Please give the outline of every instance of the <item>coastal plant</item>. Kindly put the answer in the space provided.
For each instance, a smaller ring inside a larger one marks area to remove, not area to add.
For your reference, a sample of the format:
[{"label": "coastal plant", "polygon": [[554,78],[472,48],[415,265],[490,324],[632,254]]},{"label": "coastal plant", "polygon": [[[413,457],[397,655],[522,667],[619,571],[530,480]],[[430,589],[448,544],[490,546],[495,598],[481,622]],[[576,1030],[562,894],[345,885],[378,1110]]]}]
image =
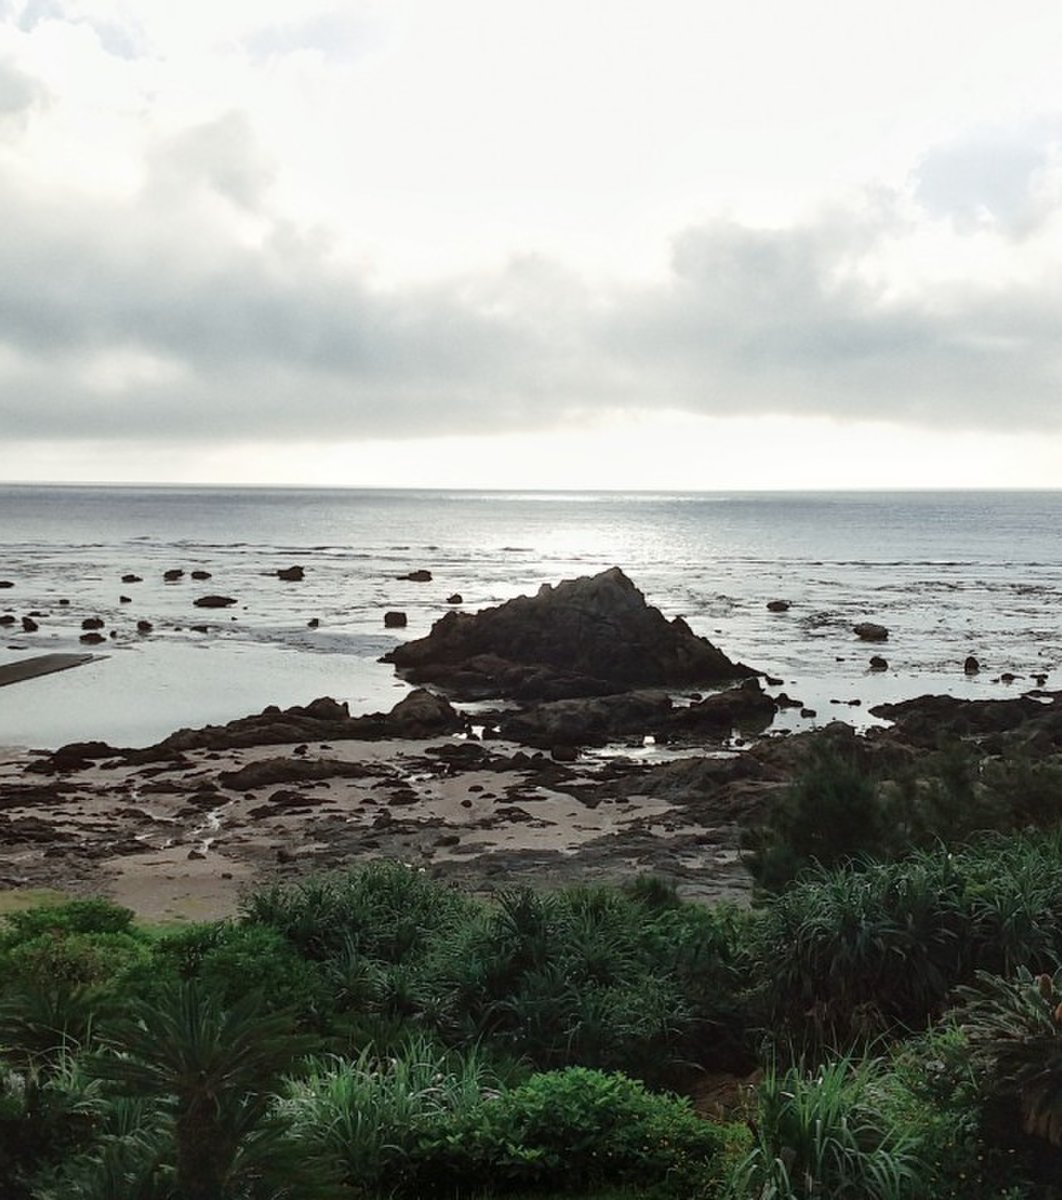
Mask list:
[{"label": "coastal plant", "polygon": [[440,1049],[423,1036],[411,1038],[394,1056],[384,1056],[367,1047],[353,1061],[335,1057],[312,1059],[298,1076],[288,1080],[278,1110],[309,1157],[323,1155],[340,1163],[346,1181],[370,1194],[423,1195],[442,1185],[444,1169],[453,1168],[452,1158],[464,1159],[459,1151],[442,1152],[454,1143],[469,1114],[478,1109],[485,1097],[495,1095],[498,1082],[486,1060],[475,1051],[460,1055]]},{"label": "coastal plant", "polygon": [[768,891],[778,891],[811,865],[826,867],[866,855],[888,855],[895,833],[877,781],[850,751],[823,740],[813,742],[800,768],[761,826],[749,831],[745,837],[746,862],[758,885]]},{"label": "coastal plant", "polygon": [[0,937],[0,950],[12,946],[44,935],[95,934],[115,934],[132,932],[134,915],[132,910],[102,897],[91,897],[56,903],[40,904],[30,908],[8,913],[3,916]]},{"label": "coastal plant", "polygon": [[[168,1118],[171,1136],[174,1189],[181,1200],[215,1200],[240,1194],[250,1180],[290,1168],[293,1149],[285,1125],[273,1115],[274,1091],[281,1077],[307,1049],[310,1041],[294,1034],[289,1016],[267,1011],[253,992],[227,1009],[193,981],[176,985],[154,1003],[140,1002],[106,1029],[104,1049],[93,1058],[93,1071],[120,1095],[158,1099]],[[315,1194],[311,1184],[327,1191],[326,1182],[309,1169],[297,1178],[308,1194]]]},{"label": "coastal plant", "polygon": [[920,1163],[916,1136],[882,1116],[879,1094],[882,1083],[882,1065],[876,1060],[858,1061],[844,1055],[809,1072],[798,1066],[783,1069],[769,1065],[758,1088],[752,1148],[733,1173],[729,1194],[736,1200],[810,1200],[819,1196],[847,1200],[901,1200],[918,1194]]}]

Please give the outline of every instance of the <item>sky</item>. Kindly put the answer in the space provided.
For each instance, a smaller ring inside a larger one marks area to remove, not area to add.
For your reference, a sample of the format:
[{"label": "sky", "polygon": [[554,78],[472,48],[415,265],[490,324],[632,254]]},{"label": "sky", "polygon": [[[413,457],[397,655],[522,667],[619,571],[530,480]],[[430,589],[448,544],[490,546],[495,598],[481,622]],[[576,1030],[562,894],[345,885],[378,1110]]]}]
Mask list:
[{"label": "sky", "polygon": [[1062,487],[1062,5],[1030,0],[891,0],[345,0],[0,0],[0,479],[370,486],[667,488]]}]

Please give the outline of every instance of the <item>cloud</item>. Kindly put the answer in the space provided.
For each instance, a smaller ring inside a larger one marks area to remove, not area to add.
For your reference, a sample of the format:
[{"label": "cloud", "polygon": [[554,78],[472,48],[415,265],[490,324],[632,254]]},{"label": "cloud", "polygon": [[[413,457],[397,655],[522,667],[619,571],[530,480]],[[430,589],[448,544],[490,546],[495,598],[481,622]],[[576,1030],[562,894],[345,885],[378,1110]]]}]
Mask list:
[{"label": "cloud", "polygon": [[[207,439],[387,436],[544,429],[610,409],[667,409],[714,415],[793,414],[904,421],[942,429],[1057,428],[1062,422],[1062,294],[1044,280],[992,289],[933,288],[899,299],[861,268],[886,234],[904,229],[899,216],[836,214],[786,229],[760,230],[730,221],[709,222],[676,236],[670,275],[657,285],[593,288],[555,264],[529,255],[492,275],[385,290],[267,211],[269,168],[237,115],[173,138],[157,150],[153,175],[128,205],[39,205],[9,188],[0,194],[0,211],[8,235],[0,246],[0,375],[7,436]],[[250,241],[207,203],[211,197],[258,223]]]},{"label": "cloud", "polygon": [[0,122],[14,119],[21,125],[32,109],[46,100],[47,92],[43,85],[11,62],[0,59]]}]

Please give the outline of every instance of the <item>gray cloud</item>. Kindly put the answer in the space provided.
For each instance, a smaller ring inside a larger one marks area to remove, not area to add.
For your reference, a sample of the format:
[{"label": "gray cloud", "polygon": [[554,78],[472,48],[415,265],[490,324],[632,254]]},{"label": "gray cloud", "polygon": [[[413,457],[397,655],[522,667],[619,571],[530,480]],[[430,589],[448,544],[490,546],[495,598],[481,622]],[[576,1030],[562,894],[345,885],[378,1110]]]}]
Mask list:
[{"label": "gray cloud", "polygon": [[[256,146],[245,119],[234,112],[157,147],[141,195],[121,206],[38,201],[0,182],[0,411],[8,438],[84,437],[201,439],[390,436],[548,428],[597,410],[663,407],[713,414],[789,413],[892,419],[951,428],[1053,429],[1062,425],[1062,297],[1057,286],[932,291],[900,302],[855,269],[881,236],[904,231],[897,208],[884,197],[857,218],[836,212],[796,228],[764,231],[729,222],[707,223],[675,238],[671,276],[661,284],[593,292],[554,263],[528,256],[492,276],[382,291],[331,259],[327,242],[303,235],[269,212],[272,165]],[[202,215],[204,194],[265,230],[259,245],[248,246]]]},{"label": "gray cloud", "polygon": [[43,84],[25,73],[9,61],[0,60],[0,121],[14,119],[21,124],[32,109],[46,100],[47,92]]}]

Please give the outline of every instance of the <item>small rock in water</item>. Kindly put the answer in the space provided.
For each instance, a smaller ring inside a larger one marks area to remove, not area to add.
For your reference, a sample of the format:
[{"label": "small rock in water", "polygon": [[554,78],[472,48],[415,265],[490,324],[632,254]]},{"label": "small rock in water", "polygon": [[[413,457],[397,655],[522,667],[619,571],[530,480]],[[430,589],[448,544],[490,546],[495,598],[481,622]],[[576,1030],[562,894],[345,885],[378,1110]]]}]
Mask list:
[{"label": "small rock in water", "polygon": [[459,593],[454,593],[447,597],[446,604],[463,604],[463,596]]},{"label": "small rock in water", "polygon": [[888,668],[888,662],[883,657],[875,655],[869,661],[869,669],[873,671],[886,671]]},{"label": "small rock in water", "polygon": [[295,582],[304,580],[304,569],[300,566],[296,565],[288,568],[278,569],[276,572],[277,577],[282,580]]},{"label": "small rock in water", "polygon": [[407,616],[404,612],[398,611],[389,611],[384,613],[384,626],[387,628],[401,628],[407,626]]},{"label": "small rock in water", "polygon": [[1000,677],[1000,681],[1006,684],[1012,683],[1019,677],[1011,672],[1003,672]]},{"label": "small rock in water", "polygon": [[80,635],[79,639],[81,643],[92,645],[99,644],[107,640],[99,633],[94,631]]},{"label": "small rock in water", "polygon": [[138,632],[144,634],[152,632],[153,626],[150,621],[141,619],[137,623],[137,628]]},{"label": "small rock in water", "polygon": [[203,851],[196,849],[190,849],[187,854],[187,860],[204,860],[207,856]]},{"label": "small rock in water", "polygon": [[776,613],[783,613],[788,611],[791,606],[791,602],[777,599],[768,602],[766,606],[769,611]]},{"label": "small rock in water", "polygon": [[69,606],[70,602],[69,599],[63,598],[58,600],[58,605],[64,607]]},{"label": "small rock in water", "polygon": [[424,569],[419,569],[408,573],[407,575],[396,577],[400,580],[419,582],[430,582],[432,579],[432,573]]},{"label": "small rock in water", "polygon": [[978,660],[975,656],[971,655],[966,658],[964,665],[964,672],[968,675],[978,674],[980,670],[980,664]]},{"label": "small rock in water", "polygon": [[98,617],[91,617],[83,620],[80,627],[84,630],[100,630],[104,625],[104,621]]},{"label": "small rock in water", "polygon": [[887,628],[879,624],[871,622],[864,622],[854,626],[853,631],[861,640],[870,641],[886,641],[889,635]]},{"label": "small rock in water", "polygon": [[[131,603],[131,597],[123,594],[119,596],[119,602],[123,604]],[[63,603],[62,601],[59,603]]]},{"label": "small rock in water", "polygon": [[5,589],[14,587],[13,581],[9,580],[0,580],[0,588]]},{"label": "small rock in water", "polygon": [[202,608],[220,608],[232,606],[237,603],[236,599],[231,597],[216,595],[210,595],[197,598],[193,601],[194,606]]},{"label": "small rock in water", "polygon": [[127,584],[137,583],[142,581],[142,577],[128,572],[121,577],[121,582]]},{"label": "small rock in water", "polygon": [[24,632],[30,633],[35,632],[39,629],[39,625],[30,616],[24,616],[22,619],[22,627]]},{"label": "small rock in water", "polygon": [[164,572],[163,577],[164,581],[169,582],[179,581],[184,576],[185,572],[181,569],[174,568],[176,569],[170,569]]},{"label": "small rock in water", "polygon": [[201,581],[208,580],[212,577],[211,572],[200,569],[191,571],[191,579]]},{"label": "small rock in water", "polygon": [[[784,680],[781,678],[768,675],[765,678],[765,683],[769,686],[779,686],[783,684]],[[696,698],[700,699],[699,694]]]},{"label": "small rock in water", "polygon": [[817,711],[811,708],[805,707],[800,710],[801,717],[808,718],[813,718],[817,716]]},{"label": "small rock in water", "polygon": [[320,619],[315,617],[310,619],[307,623],[307,627],[313,629],[317,629],[320,625]]}]

